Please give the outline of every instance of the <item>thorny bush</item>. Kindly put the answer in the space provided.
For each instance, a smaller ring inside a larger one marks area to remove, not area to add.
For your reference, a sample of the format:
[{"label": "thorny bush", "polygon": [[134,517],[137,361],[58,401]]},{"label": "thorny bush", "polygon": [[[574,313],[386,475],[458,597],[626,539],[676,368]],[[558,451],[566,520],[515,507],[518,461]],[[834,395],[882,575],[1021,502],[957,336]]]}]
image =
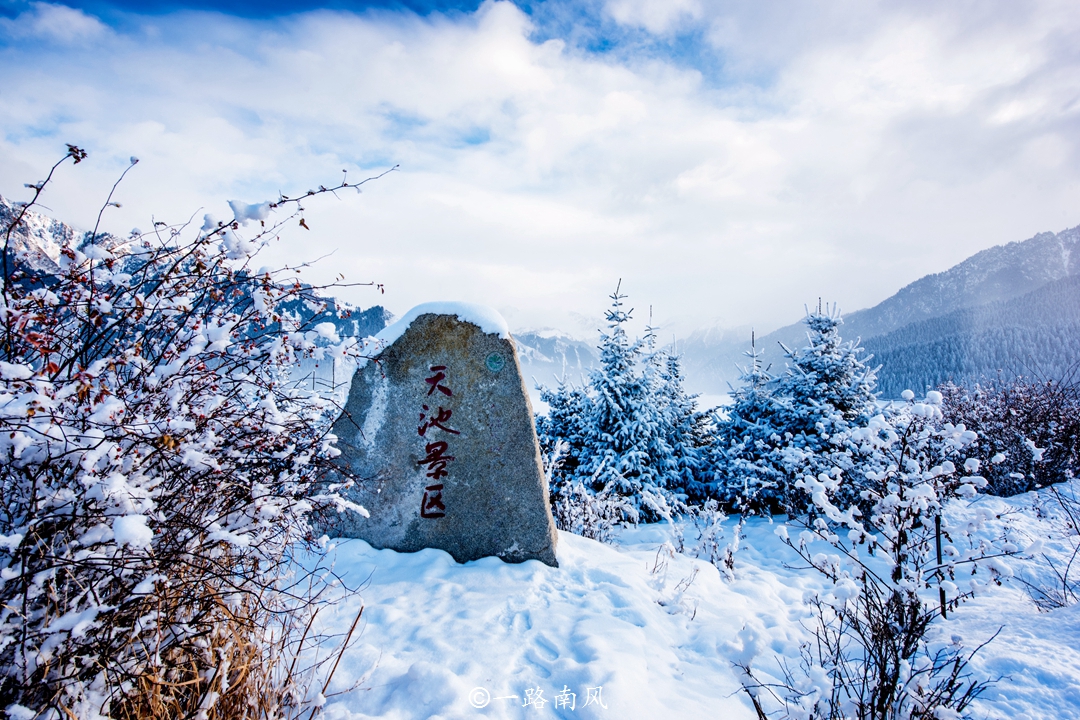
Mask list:
[{"label": "thorny bush", "polygon": [[946,419],[954,423],[962,423],[980,436],[976,456],[982,461],[990,494],[1010,496],[1069,480],[1080,473],[1080,385],[1074,371],[1064,379],[1053,380],[1020,378],[995,380],[967,387],[947,383],[940,388],[946,402]]},{"label": "thorny bush", "polygon": [[[11,242],[34,216],[30,211],[48,180],[33,186],[33,202],[11,206],[4,223],[4,270],[0,314],[0,702],[10,718],[272,717],[296,715],[308,701],[289,653],[313,601],[311,576],[290,570],[289,554],[297,541],[311,540],[307,514],[318,503],[364,513],[332,493],[311,493],[322,464],[336,453],[328,430],[333,404],[290,385],[287,369],[303,356],[358,353],[359,349],[278,310],[283,302],[300,299],[314,310],[326,305],[313,288],[285,279],[286,272],[251,271],[250,262],[257,249],[304,210],[295,199],[238,208],[235,222],[204,225],[200,231],[156,223],[154,232],[123,239],[94,234],[62,248],[57,273],[37,273]],[[291,208],[284,221],[267,223],[270,210]],[[71,146],[67,157],[79,162],[86,154]],[[247,238],[240,226],[258,223]]]},{"label": "thorny bush", "polygon": [[1051,523],[1057,540],[1070,550],[1060,562],[1047,552],[1039,552],[1039,563],[1049,574],[1021,575],[1016,578],[1026,589],[1037,606],[1045,611],[1072,604],[1080,597],[1080,582],[1077,578],[1077,561],[1080,556],[1080,501],[1067,481],[1076,479],[1080,470],[1080,364],[1056,379],[1019,377],[1010,379],[1000,378],[967,387],[946,383],[940,389],[946,400],[946,417],[954,422],[962,422],[980,437],[974,456],[982,461],[989,492],[996,495],[1009,496],[1041,489],[1036,499],[1039,514]]}]

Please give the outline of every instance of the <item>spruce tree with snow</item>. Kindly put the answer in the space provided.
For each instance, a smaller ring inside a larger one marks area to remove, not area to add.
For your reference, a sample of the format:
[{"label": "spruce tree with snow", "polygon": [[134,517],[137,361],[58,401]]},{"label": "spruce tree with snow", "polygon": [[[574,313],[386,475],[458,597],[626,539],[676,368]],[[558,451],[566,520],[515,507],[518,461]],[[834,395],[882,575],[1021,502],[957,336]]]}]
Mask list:
[{"label": "spruce tree with snow", "polygon": [[[586,444],[579,473],[589,477],[592,489],[598,492],[610,487],[620,495],[630,498],[637,511],[642,510],[643,490],[662,486],[664,479],[657,469],[664,461],[658,436],[659,418],[653,403],[650,384],[637,367],[642,355],[644,343],[640,340],[631,342],[623,326],[629,321],[631,312],[623,309],[625,297],[617,289],[612,296],[612,306],[605,314],[610,332],[601,334],[601,368],[590,373],[590,385],[593,401],[585,436]],[[633,519],[653,519],[647,510],[644,516]]]},{"label": "spruce tree with snow", "polygon": [[778,449],[783,429],[778,423],[783,411],[784,399],[775,393],[776,379],[762,363],[753,333],[750,350],[745,353],[751,362],[740,370],[740,387],[732,390],[732,402],[726,409],[726,417],[718,428],[718,439],[712,454],[715,475],[711,491],[723,504],[743,514],[751,513],[779,505],[777,489],[785,485]]},{"label": "spruce tree with snow", "polygon": [[554,493],[557,482],[576,477],[586,454],[587,425],[591,412],[591,400],[585,390],[574,386],[561,377],[556,388],[540,387],[540,399],[549,406],[547,414],[536,416],[536,429]]},{"label": "spruce tree with snow", "polygon": [[541,388],[541,398],[550,406],[550,412],[536,421],[542,450],[550,458],[561,455],[561,462],[550,464],[553,502],[580,495],[575,484],[583,485],[594,497],[619,497],[625,499],[626,520],[647,522],[669,517],[681,507],[683,491],[700,477],[704,447],[708,442],[709,414],[697,412],[693,396],[686,395],[677,358],[663,350],[653,350],[653,336],[631,341],[625,328],[632,312],[624,309],[625,296],[617,288],[606,316],[609,331],[600,335],[601,367],[591,372],[586,388],[579,389],[561,382],[555,390]]},{"label": "spruce tree with snow", "polygon": [[715,418],[713,412],[698,410],[696,394],[688,394],[684,388],[680,357],[673,351],[662,350],[654,355],[653,362],[655,382],[653,394],[657,401],[657,408],[661,416],[662,436],[668,453],[663,457],[668,487],[682,491],[691,502],[702,502],[708,498],[707,457],[714,439]]},{"label": "spruce tree with snow", "polygon": [[805,496],[794,489],[794,483],[805,474],[833,473],[850,467],[852,451],[843,441],[845,431],[864,426],[875,412],[875,369],[870,367],[858,342],[843,342],[838,330],[843,321],[835,306],[822,309],[820,303],[816,311],[807,313],[808,346],[794,351],[782,346],[787,357],[787,370],[775,379],[768,378],[757,361],[743,381],[749,385],[737,395],[723,433],[725,456],[718,470],[728,476],[725,500],[751,504],[757,508],[794,513],[806,508]]},{"label": "spruce tree with snow", "polygon": [[804,432],[809,435],[821,435],[820,423],[839,422],[843,424],[864,424],[875,412],[876,370],[867,365],[871,357],[861,358],[864,351],[857,342],[844,342],[839,335],[839,326],[844,322],[835,305],[823,311],[819,302],[818,311],[807,314],[809,346],[794,352],[783,346],[788,362],[787,372],[778,380],[778,391],[783,395],[791,398],[796,414],[787,430]]}]

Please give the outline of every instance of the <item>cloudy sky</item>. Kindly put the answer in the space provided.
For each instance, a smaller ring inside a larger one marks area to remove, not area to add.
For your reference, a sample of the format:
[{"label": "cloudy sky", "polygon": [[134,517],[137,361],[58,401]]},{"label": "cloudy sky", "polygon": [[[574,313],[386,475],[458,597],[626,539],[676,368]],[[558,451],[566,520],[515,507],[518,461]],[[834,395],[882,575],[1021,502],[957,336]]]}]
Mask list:
[{"label": "cloudy sky", "polygon": [[327,256],[306,277],[385,283],[385,297],[357,288],[344,295],[362,306],[382,302],[398,315],[422,301],[459,299],[495,305],[515,328],[554,326],[579,334],[594,326],[619,278],[641,317],[651,303],[659,323],[682,333],[700,325],[775,327],[795,320],[820,296],[850,311],[875,304],[924,274],[940,271],[986,247],[1080,224],[1080,9],[1076,0],[971,0],[888,2],[865,0],[553,0],[549,2],[335,2],[318,6],[277,0],[0,4],[0,194],[20,200],[70,141],[90,151],[87,163],[66,168],[44,201],[55,217],[90,228],[106,193],[133,154],[142,160],[117,192],[123,207],[106,214],[106,228],[118,233],[208,212],[227,219],[229,199],[255,202],[336,181],[344,168],[354,180],[401,165],[363,192],[309,203],[309,231],[292,227],[271,250],[267,263]]}]

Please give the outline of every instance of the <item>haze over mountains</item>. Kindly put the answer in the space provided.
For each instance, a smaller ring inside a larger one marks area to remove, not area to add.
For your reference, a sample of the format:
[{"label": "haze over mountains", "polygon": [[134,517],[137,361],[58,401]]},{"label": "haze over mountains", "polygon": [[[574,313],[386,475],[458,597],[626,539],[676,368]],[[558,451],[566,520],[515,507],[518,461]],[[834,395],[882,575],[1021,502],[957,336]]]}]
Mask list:
[{"label": "haze over mountains", "polygon": [[[946,271],[922,277],[874,307],[846,314],[841,332],[845,340],[860,338],[875,365],[880,364],[879,388],[883,397],[896,398],[904,389],[925,390],[947,380],[970,382],[989,377],[1023,375],[1051,378],[1065,378],[1078,367],[1080,354],[1080,226],[1057,233],[1043,232],[1031,238],[983,250]],[[750,343],[750,328],[702,328],[678,343],[689,390],[710,395],[725,394],[737,381]],[[514,332],[527,385],[554,385],[560,377],[576,383],[600,362],[596,342],[577,340],[555,330]],[[33,269],[43,273],[56,272],[61,247],[83,243],[87,235],[41,214],[29,213],[25,225],[12,235],[12,245],[29,251]],[[322,311],[316,322],[333,321],[341,335],[365,335],[377,333],[392,317],[381,306],[340,314]],[[755,344],[774,373],[784,371],[782,344],[795,350],[807,343],[803,323],[797,322],[757,338]],[[15,208],[0,196],[0,220],[10,217]],[[124,242],[109,235],[106,243],[116,249]]]},{"label": "haze over mountains", "polygon": [[[861,339],[868,352],[876,355],[872,363],[881,365],[878,385],[884,397],[896,397],[904,389],[922,390],[950,379],[960,383],[1003,374],[1062,376],[1080,357],[1080,338],[1076,335],[1080,313],[1080,250],[1080,226],[1056,233],[1044,232],[1029,239],[983,250],[946,271],[922,277],[874,307],[845,314],[841,333],[845,339]],[[691,334],[681,348],[687,375],[698,391],[720,392],[739,377],[736,365],[743,363],[750,338],[715,337],[703,332]],[[784,367],[781,343],[793,349],[807,343],[803,324],[798,322],[757,338],[757,346],[776,372]]]},{"label": "haze over mountains", "polygon": [[871,337],[863,344],[874,356],[873,363],[880,364],[879,389],[884,397],[897,398],[904,389],[934,387],[947,380],[960,383],[976,381],[987,378],[1023,376],[1046,379],[1074,378],[1080,353],[1080,275],[1071,275],[1050,282],[1024,295],[955,311],[945,315],[912,323],[886,334]]}]

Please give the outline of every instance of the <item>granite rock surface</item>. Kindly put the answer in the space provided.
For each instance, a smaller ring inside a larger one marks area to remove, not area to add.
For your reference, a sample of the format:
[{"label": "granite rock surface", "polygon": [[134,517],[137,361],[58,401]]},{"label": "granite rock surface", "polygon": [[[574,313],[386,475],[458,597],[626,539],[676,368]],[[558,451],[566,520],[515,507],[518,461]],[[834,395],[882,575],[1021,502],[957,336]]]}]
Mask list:
[{"label": "granite rock surface", "polygon": [[370,511],[368,519],[351,512],[328,515],[322,530],[333,536],[362,538],[375,547],[410,552],[426,548],[442,548],[460,563],[493,555],[512,563],[535,559],[556,567],[556,537],[531,407],[512,340],[450,314],[425,313],[413,319],[403,334],[355,373],[344,412],[332,427],[341,451],[332,482],[351,476],[356,484],[344,494]]}]

